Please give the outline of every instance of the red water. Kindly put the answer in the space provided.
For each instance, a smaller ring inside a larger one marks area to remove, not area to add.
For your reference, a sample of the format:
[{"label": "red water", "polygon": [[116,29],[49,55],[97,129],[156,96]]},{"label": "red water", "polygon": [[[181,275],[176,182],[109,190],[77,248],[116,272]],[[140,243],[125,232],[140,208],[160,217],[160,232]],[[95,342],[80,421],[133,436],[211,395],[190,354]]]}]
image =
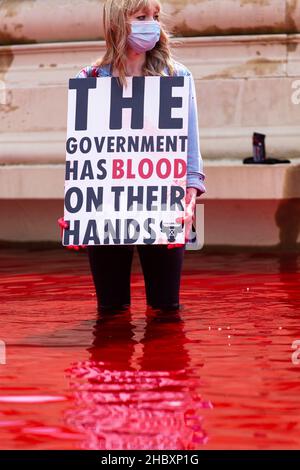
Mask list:
[{"label": "red water", "polygon": [[[63,250],[1,250],[0,339],[6,343],[6,364],[0,364],[0,449],[297,449],[300,445],[300,363],[292,359],[292,343],[300,338],[299,254],[212,254],[200,252],[186,252],[181,294],[182,309],[179,317],[159,316],[146,309],[143,281],[136,255],[132,278],[132,306],[130,312],[97,319],[96,304],[86,253],[70,252]],[[4,362],[4,349],[2,345],[0,358]]]}]

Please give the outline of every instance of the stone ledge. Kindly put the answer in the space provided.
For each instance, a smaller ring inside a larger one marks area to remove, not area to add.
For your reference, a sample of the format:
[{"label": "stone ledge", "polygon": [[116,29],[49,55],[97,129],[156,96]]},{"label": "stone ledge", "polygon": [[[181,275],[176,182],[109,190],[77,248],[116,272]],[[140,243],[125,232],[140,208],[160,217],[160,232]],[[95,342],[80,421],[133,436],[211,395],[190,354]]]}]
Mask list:
[{"label": "stone ledge", "polygon": [[[206,177],[206,185],[207,193],[203,194],[198,200],[214,199],[231,200],[274,200],[300,198],[300,159],[293,160],[291,164],[259,165],[245,165],[235,160],[222,160],[204,162],[204,170]],[[63,200],[64,188],[64,164],[47,164],[43,165],[0,165],[0,200],[20,200],[24,199],[47,200]]]},{"label": "stone ledge", "polygon": [[[171,38],[170,42],[175,57],[191,68],[196,78],[223,78],[261,76],[299,76],[300,54],[299,50],[300,34],[297,34],[273,34],[188,37]],[[44,82],[41,73],[54,72],[56,84],[65,82],[66,74],[70,77],[78,72],[78,68],[87,65],[100,56],[104,54],[106,42],[102,41],[82,41],[35,44],[25,44],[9,46],[0,46],[0,55],[3,59],[0,63],[0,74],[10,74],[7,78],[8,85],[13,87],[15,81],[20,82],[19,74],[23,79],[34,78],[33,72],[40,72],[37,81],[39,85]],[[48,85],[49,79],[45,76]],[[8,58],[12,59],[10,65]]]},{"label": "stone ledge", "polygon": [[[201,153],[206,156],[206,162],[218,160],[220,154],[227,160],[234,160],[239,164],[243,158],[250,156],[252,151],[252,135],[254,131],[263,132],[266,136],[266,143],[267,155],[271,157],[292,159],[296,161],[300,151],[300,125],[295,125],[286,126],[266,126],[231,128],[233,127],[212,127],[208,128],[203,126],[199,128]],[[66,137],[66,129],[62,130],[56,130],[49,128],[48,130],[34,131],[0,133],[0,165],[16,165],[20,164],[27,165],[64,164],[65,159]],[[205,110],[201,108],[199,111],[201,121]],[[278,151],[284,144],[285,150]],[[67,111],[65,111],[65,119],[67,115]]]}]

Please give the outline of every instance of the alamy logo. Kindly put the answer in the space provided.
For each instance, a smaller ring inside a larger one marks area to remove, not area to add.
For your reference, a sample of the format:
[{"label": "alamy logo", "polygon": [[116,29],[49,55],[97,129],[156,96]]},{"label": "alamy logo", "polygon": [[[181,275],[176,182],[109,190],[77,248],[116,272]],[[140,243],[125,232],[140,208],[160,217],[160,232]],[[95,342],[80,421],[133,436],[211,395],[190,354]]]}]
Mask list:
[{"label": "alamy logo", "polygon": [[176,240],[176,236],[177,234],[182,232],[183,230],[183,224],[177,223],[163,223],[161,220],[160,224],[161,232],[166,234],[167,236],[167,238],[170,243],[175,241]]},{"label": "alamy logo", "polygon": [[296,90],[291,94],[291,100],[293,104],[298,105],[300,104],[300,80],[296,80],[292,82],[292,88]]},{"label": "alamy logo", "polygon": [[300,363],[300,340],[295,340],[292,344],[291,348],[296,350],[292,353],[292,354],[291,358],[294,365],[299,365]]},{"label": "alamy logo", "polygon": [[6,89],[5,82],[2,80],[0,80],[0,105],[4,105],[7,104],[6,95]]},{"label": "alamy logo", "polygon": [[4,341],[0,340],[0,365],[5,365],[6,363],[6,346]]},{"label": "alamy logo", "polygon": [[186,250],[199,250],[203,248],[204,244],[204,204],[200,204],[196,204],[196,205],[194,222],[190,233],[188,241],[186,244]]},{"label": "alamy logo", "polygon": [[6,104],[6,89],[5,84],[3,80],[0,80],[0,105],[2,104]]}]

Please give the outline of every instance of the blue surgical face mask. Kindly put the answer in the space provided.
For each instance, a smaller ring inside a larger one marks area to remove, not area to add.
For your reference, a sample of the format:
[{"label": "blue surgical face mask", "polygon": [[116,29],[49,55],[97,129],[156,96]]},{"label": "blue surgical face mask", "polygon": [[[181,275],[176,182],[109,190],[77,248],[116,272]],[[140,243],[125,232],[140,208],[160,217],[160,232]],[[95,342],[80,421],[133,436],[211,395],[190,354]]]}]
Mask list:
[{"label": "blue surgical face mask", "polygon": [[131,48],[138,53],[142,53],[153,49],[157,42],[159,41],[161,29],[158,21],[133,21],[131,24],[131,32],[128,37],[128,43]]}]

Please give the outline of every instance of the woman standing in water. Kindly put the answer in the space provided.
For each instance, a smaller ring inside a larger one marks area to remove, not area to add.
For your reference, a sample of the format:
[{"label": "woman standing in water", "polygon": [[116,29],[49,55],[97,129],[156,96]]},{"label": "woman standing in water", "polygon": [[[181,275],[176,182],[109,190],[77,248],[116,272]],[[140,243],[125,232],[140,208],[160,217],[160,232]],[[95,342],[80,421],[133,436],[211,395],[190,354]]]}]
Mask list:
[{"label": "woman standing in water", "polygon": [[[170,49],[168,36],[160,21],[161,5],[157,0],[107,0],[104,5],[103,18],[106,47],[105,55],[90,66],[86,66],[77,74],[75,78],[118,76],[122,85],[126,85],[126,76],[190,76],[190,85],[188,135],[186,205],[185,217],[186,241],[190,232],[196,206],[196,197],[205,192],[203,166],[199,142],[197,107],[194,82],[191,72],[183,65],[173,60]],[[134,249],[134,245],[92,245],[87,247],[89,260],[98,302],[98,311],[128,308],[130,304],[130,275]],[[176,309],[180,307],[179,300],[180,284],[185,245],[137,245],[145,282],[146,298],[148,306],[157,309]],[[67,228],[66,223],[60,218],[61,227]]]}]

